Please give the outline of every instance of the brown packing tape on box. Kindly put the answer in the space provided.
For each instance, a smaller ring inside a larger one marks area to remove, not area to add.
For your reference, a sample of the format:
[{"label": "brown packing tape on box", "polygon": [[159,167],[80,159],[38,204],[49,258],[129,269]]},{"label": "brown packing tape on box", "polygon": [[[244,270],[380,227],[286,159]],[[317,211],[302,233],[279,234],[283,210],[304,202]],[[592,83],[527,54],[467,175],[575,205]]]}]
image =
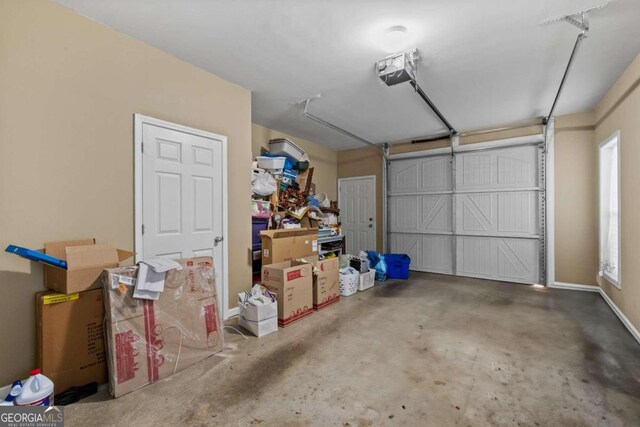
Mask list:
[{"label": "brown packing tape on box", "polygon": [[45,253],[60,259],[67,261],[67,270],[44,264],[44,271],[45,287],[63,293],[79,292],[100,287],[99,279],[103,269],[117,267],[120,262],[133,256],[133,252],[117,249],[109,245],[96,244],[94,239],[84,239],[71,241],[51,242],[45,243]]},{"label": "brown packing tape on box", "polygon": [[137,274],[137,267],[110,269],[103,273],[103,286],[107,316],[108,359],[111,374],[109,379],[111,394],[117,397],[163,378],[221,351],[223,343],[220,317],[217,305],[212,257],[176,260],[183,266],[183,270],[173,270],[167,273],[165,280],[165,288],[158,301],[140,300],[132,297],[134,285],[131,279]]},{"label": "brown packing tape on box", "polygon": [[310,256],[317,255],[318,251],[318,233],[317,229],[294,229],[290,230],[271,230],[261,231],[260,235],[262,242],[262,265],[267,265]]},{"label": "brown packing tape on box", "polygon": [[108,381],[105,343],[103,333],[104,310],[103,297],[101,288],[73,294],[61,294],[49,291],[36,294],[37,330],[37,366],[41,367],[43,373],[53,381],[56,394],[71,387],[96,382],[100,385]]}]

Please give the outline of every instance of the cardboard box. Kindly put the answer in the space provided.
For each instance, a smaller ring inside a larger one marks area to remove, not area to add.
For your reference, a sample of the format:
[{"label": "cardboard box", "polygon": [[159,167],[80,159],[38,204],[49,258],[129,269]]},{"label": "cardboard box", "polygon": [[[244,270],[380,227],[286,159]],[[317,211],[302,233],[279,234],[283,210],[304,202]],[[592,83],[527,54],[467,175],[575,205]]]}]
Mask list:
[{"label": "cardboard box", "polygon": [[[278,318],[277,301],[270,302],[267,304],[255,306],[250,304],[243,304],[242,302],[246,297],[246,292],[238,294],[238,306],[239,312],[238,321],[238,325],[246,329],[253,334],[259,337],[274,332],[278,330]],[[274,297],[278,298],[274,293],[270,292]]]},{"label": "cardboard box", "polygon": [[278,322],[277,315],[271,318],[258,321],[250,320],[240,315],[238,318],[238,325],[242,327],[256,336],[260,337],[276,331],[278,330]]},{"label": "cardboard box", "polygon": [[292,230],[271,230],[261,231],[262,247],[262,266],[317,255],[318,251],[318,235],[317,229],[296,229]]},{"label": "cardboard box", "polygon": [[106,383],[108,378],[104,336],[103,331],[104,309],[102,289],[94,289],[89,291],[71,294],[61,294],[49,291],[36,294],[37,328],[37,366],[41,367],[43,373],[54,382],[55,394],[74,386],[81,386],[95,381],[100,385]]},{"label": "cardboard box", "polygon": [[312,314],[313,297],[312,270],[312,264],[290,261],[286,261],[262,266],[262,284],[272,292],[277,293],[278,322],[279,326],[285,326],[295,321]]},{"label": "cardboard box", "polygon": [[316,268],[318,274],[313,276],[313,309],[318,310],[338,302],[340,297],[339,284],[339,260],[337,257],[318,261],[317,258],[309,260]]},{"label": "cardboard box", "polygon": [[100,276],[103,269],[117,267],[120,262],[133,256],[133,252],[117,249],[109,245],[96,244],[95,239],[83,239],[85,240],[66,241],[45,243],[45,254],[67,261],[67,270],[44,264],[44,273],[45,287],[63,293],[73,293],[100,287]]},{"label": "cardboard box", "polygon": [[183,270],[173,270],[167,273],[165,288],[158,301],[136,299],[132,297],[137,267],[118,268],[106,270],[103,276],[103,288],[107,322],[108,361],[111,374],[109,378],[111,395],[117,397],[159,380],[196,363],[222,350],[223,340],[221,321],[218,310],[212,258],[208,257],[176,260],[183,266]]}]

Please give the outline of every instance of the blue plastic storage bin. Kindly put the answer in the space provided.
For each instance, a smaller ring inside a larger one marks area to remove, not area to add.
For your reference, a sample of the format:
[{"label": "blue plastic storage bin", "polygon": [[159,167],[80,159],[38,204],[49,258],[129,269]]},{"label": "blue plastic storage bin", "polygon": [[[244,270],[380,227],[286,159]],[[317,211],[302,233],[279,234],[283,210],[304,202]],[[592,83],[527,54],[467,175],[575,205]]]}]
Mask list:
[{"label": "blue plastic storage bin", "polygon": [[388,278],[393,279],[409,279],[409,268],[411,261],[410,257],[405,254],[384,254],[384,260],[386,261]]},{"label": "blue plastic storage bin", "polygon": [[258,218],[252,218],[252,249],[257,250],[261,249],[261,240],[260,231],[267,229],[268,225],[268,219]]}]

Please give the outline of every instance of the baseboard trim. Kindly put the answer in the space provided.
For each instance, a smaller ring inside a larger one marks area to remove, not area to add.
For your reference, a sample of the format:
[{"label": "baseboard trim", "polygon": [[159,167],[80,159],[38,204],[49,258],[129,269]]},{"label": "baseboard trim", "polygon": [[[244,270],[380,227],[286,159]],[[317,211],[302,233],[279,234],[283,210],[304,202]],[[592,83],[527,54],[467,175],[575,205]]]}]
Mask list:
[{"label": "baseboard trim", "polygon": [[640,343],[640,332],[630,321],[607,294],[603,289],[598,286],[560,282],[555,282],[547,286],[550,288],[579,291],[592,292],[597,292],[605,301],[627,329],[628,329],[632,336]]},{"label": "baseboard trim", "polygon": [[640,333],[630,321],[611,299],[606,293],[603,289],[599,288],[600,290],[600,294],[620,320],[625,326],[636,340],[640,343]]},{"label": "baseboard trim", "polygon": [[547,286],[550,288],[581,291],[592,292],[600,292],[600,287],[593,285],[589,285],[569,283],[563,282],[555,282]]}]

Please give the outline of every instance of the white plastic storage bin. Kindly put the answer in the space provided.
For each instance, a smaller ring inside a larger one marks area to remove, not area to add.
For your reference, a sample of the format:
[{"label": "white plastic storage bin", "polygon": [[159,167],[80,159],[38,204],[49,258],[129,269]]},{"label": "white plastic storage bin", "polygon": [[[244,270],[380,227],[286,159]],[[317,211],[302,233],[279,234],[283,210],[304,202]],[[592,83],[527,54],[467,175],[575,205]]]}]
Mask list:
[{"label": "white plastic storage bin", "polygon": [[351,268],[340,269],[340,282],[339,287],[341,296],[349,296],[354,294],[357,292],[359,283],[359,273],[355,270]]},{"label": "white plastic storage bin", "polygon": [[283,138],[281,139],[274,139],[269,141],[269,149],[270,153],[278,155],[282,155],[290,158],[296,161],[300,161],[305,153],[302,149],[287,139]]},{"label": "white plastic storage bin", "polygon": [[283,171],[286,159],[285,157],[276,157],[258,156],[257,160],[259,168],[265,169],[275,173],[282,173]]},{"label": "white plastic storage bin", "polygon": [[370,288],[374,286],[375,280],[375,270],[369,270],[368,272],[364,273],[360,273],[359,278],[358,290],[363,291]]}]

